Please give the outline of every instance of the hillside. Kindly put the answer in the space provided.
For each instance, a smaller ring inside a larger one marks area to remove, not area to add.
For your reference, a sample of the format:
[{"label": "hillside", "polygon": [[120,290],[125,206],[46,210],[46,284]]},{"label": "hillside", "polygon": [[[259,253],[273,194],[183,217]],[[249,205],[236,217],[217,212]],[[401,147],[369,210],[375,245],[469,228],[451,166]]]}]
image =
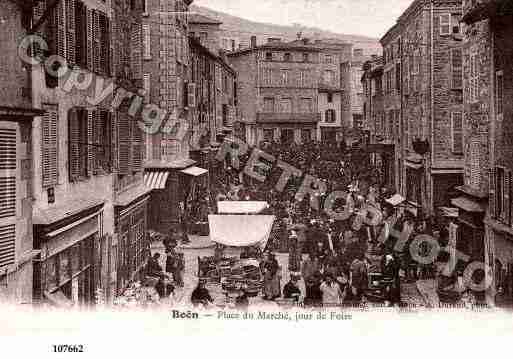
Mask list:
[{"label": "hillside", "polygon": [[204,7],[192,5],[189,10],[214,19],[223,23],[221,26],[226,37],[237,38],[240,43],[248,44],[251,36],[256,35],[259,43],[263,43],[270,37],[279,37],[285,40],[293,40],[297,38],[298,32],[302,32],[303,36],[313,39],[327,38],[340,40],[349,42],[354,44],[354,48],[359,48],[363,49],[366,55],[380,53],[381,49],[378,40],[371,38],[358,35],[342,34],[335,33],[317,28],[308,27],[304,27],[298,24],[294,24],[287,26],[265,23],[255,22]]}]

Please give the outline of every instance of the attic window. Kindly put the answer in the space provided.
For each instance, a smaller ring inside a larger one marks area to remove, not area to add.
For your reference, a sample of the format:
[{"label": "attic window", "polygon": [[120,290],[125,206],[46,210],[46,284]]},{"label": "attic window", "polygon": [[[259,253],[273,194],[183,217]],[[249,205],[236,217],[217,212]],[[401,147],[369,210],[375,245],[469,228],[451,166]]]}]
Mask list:
[{"label": "attic window", "polygon": [[286,62],[290,62],[291,60],[291,54],[289,53],[285,53],[284,56],[284,61]]},{"label": "attic window", "polygon": [[309,62],[309,54],[307,53],[303,53],[303,62]]},{"label": "attic window", "polygon": [[265,55],[265,59],[268,61],[272,61],[273,58],[272,53],[273,52],[266,52]]}]

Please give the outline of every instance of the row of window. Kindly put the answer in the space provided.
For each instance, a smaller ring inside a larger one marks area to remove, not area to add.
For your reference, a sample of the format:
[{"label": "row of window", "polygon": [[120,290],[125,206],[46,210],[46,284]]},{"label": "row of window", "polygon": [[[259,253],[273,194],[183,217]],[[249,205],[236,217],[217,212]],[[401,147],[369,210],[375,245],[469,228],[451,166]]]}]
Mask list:
[{"label": "row of window", "polygon": [[[438,26],[440,36],[447,36],[455,34],[459,34],[461,31],[460,23],[461,19],[461,15],[457,14],[443,14],[438,17]],[[407,50],[415,43],[410,42],[410,38],[406,35],[402,43],[400,38],[384,48],[383,53],[385,64],[395,60],[400,58],[402,54],[406,54],[410,51]],[[417,22],[415,31],[420,32],[420,22]]]},{"label": "row of window", "polygon": [[[308,62],[312,61],[310,53],[292,54],[292,53],[282,53],[267,51],[265,54],[265,61],[272,61],[295,62]],[[333,59],[331,55],[327,55],[330,62],[326,62],[326,57],[324,57],[324,63],[332,63]]]},{"label": "row of window", "polygon": [[[70,109],[67,115],[68,121],[68,170],[70,182],[77,182],[98,174],[112,173],[114,165],[114,159],[117,158],[118,174],[125,175],[142,170],[144,151],[142,133],[138,127],[135,119],[123,114],[113,113],[103,110],[88,110],[79,107]],[[45,104],[46,115],[42,117],[42,183],[45,188],[53,187],[58,184],[59,176],[59,158],[61,154],[59,150],[59,118],[58,105]]]},{"label": "row of window", "polygon": [[[263,112],[268,113],[273,113],[277,112],[286,113],[293,113],[293,103],[292,98],[281,98],[277,104],[275,98],[269,97],[265,97],[263,105]],[[299,112],[304,113],[310,113],[314,112],[313,103],[312,98],[301,98],[299,101]]]},{"label": "row of window", "polygon": [[[278,69],[264,68],[262,71],[262,84],[269,86],[288,86],[307,87],[311,87],[313,78],[310,70],[300,70],[294,71],[290,69]],[[337,74],[332,70],[325,70],[322,74],[322,83],[333,86],[336,86]],[[298,74],[294,82],[294,73]]]}]

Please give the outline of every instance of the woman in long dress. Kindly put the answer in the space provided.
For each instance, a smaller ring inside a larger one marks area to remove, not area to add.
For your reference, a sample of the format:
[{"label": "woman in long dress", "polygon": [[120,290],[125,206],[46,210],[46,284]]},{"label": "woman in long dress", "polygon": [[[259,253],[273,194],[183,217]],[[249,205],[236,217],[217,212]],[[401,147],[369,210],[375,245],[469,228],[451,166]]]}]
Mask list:
[{"label": "woman in long dress", "polygon": [[273,300],[280,297],[281,293],[279,265],[275,257],[272,253],[268,253],[266,259],[263,263],[264,279],[264,299],[269,300]]}]

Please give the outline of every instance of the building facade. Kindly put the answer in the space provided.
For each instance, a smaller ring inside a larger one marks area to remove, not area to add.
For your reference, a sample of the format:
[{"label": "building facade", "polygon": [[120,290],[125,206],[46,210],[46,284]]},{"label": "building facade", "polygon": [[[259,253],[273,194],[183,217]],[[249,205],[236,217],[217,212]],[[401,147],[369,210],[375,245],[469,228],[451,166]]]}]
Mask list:
[{"label": "building facade", "polygon": [[221,33],[220,25],[222,24],[221,22],[199,14],[193,13],[188,16],[189,36],[198,40],[201,44],[203,46],[213,53],[217,55],[221,49],[229,52],[230,48],[226,49],[226,43],[222,44],[220,35]]},{"label": "building facade", "polygon": [[460,198],[456,199],[454,204],[460,208],[459,225],[459,240],[461,249],[474,259],[485,263],[487,268],[487,301],[491,304],[511,307],[513,303],[513,258],[512,183],[511,174],[513,169],[512,150],[513,127],[509,119],[513,114],[512,103],[508,100],[512,90],[513,76],[513,68],[510,60],[513,53],[513,4],[508,1],[464,1],[464,44],[463,48],[464,88],[465,167],[465,183],[460,189]]},{"label": "building facade", "polygon": [[342,64],[351,62],[352,45],[335,40],[315,40],[315,45],[321,48],[322,52],[320,55],[320,73],[318,103],[318,110],[321,115],[317,130],[317,140],[325,142],[340,142],[343,137],[343,128],[351,121],[350,100],[350,83],[343,72],[344,69]]},{"label": "building facade", "polygon": [[237,83],[238,101],[242,121],[246,127],[246,138],[251,145],[256,145],[263,141],[279,141],[283,143],[300,142],[315,140],[318,136],[318,125],[320,118],[318,107],[318,96],[320,73],[320,48],[304,39],[286,43],[278,39],[270,39],[266,45],[256,46],[255,41],[250,48],[228,54],[230,63],[237,73]]},{"label": "building facade", "polygon": [[145,166],[145,184],[152,189],[149,212],[151,220],[149,224],[151,228],[167,234],[172,231],[183,231],[185,202],[184,184],[189,178],[181,172],[194,164],[189,155],[189,138],[183,134],[187,132],[189,121],[189,110],[186,105],[187,92],[188,70],[190,60],[188,38],[188,8],[193,0],[145,0],[142,24],[142,39],[143,83],[145,91],[145,101],[158,109],[163,120],[160,126],[146,137],[147,147]]},{"label": "building facade", "polygon": [[[144,137],[137,124],[140,117],[135,113],[129,113],[130,101],[142,84],[140,51],[141,26],[142,2],[79,0],[60,1],[52,10],[50,1],[40,1],[33,11],[34,23],[41,22],[38,32],[48,44],[48,51],[41,53],[46,61],[52,54],[61,56],[59,73],[40,63],[32,67],[32,99],[34,107],[44,110],[45,114],[34,121],[32,144],[35,162],[33,183],[35,248],[41,251],[34,270],[34,297],[38,302],[62,305],[86,305],[112,301],[138,273],[146,259],[143,249],[146,242],[146,208],[149,190],[143,184]],[[100,97],[97,88],[104,89]],[[78,75],[85,79],[81,84]],[[125,225],[127,216],[132,219]]]},{"label": "building facade", "polygon": [[31,144],[32,132],[32,121],[34,117],[40,115],[41,111],[33,109],[30,94],[30,68],[18,56],[18,46],[30,28],[30,16],[31,8],[23,1],[4,1],[0,10],[4,30],[0,35],[0,47],[5,57],[0,68],[0,78],[2,82],[0,105],[0,302],[19,305],[32,303],[33,268],[33,260],[37,254],[33,249],[32,212],[32,166],[33,157]]},{"label": "building facade", "polygon": [[[399,18],[395,27],[401,43],[400,49],[395,48],[395,57],[399,56],[401,64],[401,104],[400,127],[401,147],[400,151],[401,177],[401,194],[406,197],[412,213],[416,215],[433,215],[439,207],[450,206],[450,198],[454,193],[454,188],[463,183],[463,134],[462,130],[463,104],[462,81],[462,41],[459,23],[461,16],[461,1],[436,0],[432,1],[415,0]],[[385,51],[393,53],[392,44],[385,40],[388,47]]]}]

